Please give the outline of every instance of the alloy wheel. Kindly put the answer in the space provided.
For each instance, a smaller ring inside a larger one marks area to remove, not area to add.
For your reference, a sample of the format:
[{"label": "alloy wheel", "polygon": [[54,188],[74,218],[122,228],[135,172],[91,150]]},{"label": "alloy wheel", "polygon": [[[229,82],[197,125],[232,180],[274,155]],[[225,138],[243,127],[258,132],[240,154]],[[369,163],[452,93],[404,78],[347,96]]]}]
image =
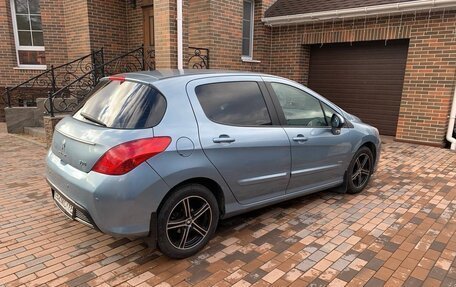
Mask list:
[{"label": "alloy wheel", "polygon": [[364,186],[368,180],[371,172],[371,161],[370,156],[364,153],[361,153],[356,160],[354,166],[353,164],[353,169],[351,179],[353,183],[353,184],[356,188],[360,188]]},{"label": "alloy wheel", "polygon": [[191,249],[204,240],[208,233],[212,223],[212,211],[208,202],[203,198],[199,196],[188,196],[177,203],[172,210],[166,224],[166,232],[169,241],[175,248],[183,250]]}]

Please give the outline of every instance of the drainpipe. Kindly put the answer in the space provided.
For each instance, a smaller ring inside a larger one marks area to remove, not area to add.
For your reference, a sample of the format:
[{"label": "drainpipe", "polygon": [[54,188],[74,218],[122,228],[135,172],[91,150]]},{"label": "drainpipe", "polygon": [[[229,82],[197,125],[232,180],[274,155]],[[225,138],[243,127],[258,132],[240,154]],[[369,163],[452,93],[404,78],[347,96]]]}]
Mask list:
[{"label": "drainpipe", "polygon": [[456,80],[455,83],[455,89],[453,98],[451,111],[450,113],[449,124],[447,132],[446,138],[451,144],[451,150],[456,150],[456,138],[453,137],[453,131],[455,126],[456,112]]},{"label": "drainpipe", "polygon": [[182,9],[183,11],[183,5],[182,0],[177,0],[177,45],[178,69],[183,69],[183,18],[183,14]]}]

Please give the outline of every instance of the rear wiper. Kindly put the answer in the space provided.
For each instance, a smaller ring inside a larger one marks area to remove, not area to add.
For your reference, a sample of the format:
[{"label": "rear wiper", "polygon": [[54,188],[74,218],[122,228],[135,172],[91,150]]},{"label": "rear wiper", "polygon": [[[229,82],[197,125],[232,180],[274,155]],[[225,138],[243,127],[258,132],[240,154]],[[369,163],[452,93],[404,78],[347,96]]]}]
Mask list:
[{"label": "rear wiper", "polygon": [[99,120],[83,112],[80,112],[81,116],[88,120],[98,124],[102,126],[106,127],[106,124]]}]

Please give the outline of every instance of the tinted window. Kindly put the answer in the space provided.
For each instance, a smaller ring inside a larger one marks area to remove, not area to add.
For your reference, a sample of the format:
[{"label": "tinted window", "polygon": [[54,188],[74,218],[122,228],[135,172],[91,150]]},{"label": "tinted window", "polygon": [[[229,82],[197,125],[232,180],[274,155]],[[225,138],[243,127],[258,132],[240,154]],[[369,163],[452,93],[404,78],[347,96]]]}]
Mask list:
[{"label": "tinted window", "polygon": [[225,83],[217,83],[198,86],[195,91],[206,115],[210,119],[215,122],[231,125],[248,126],[271,125],[271,120],[261,90],[256,82],[227,82]]},{"label": "tinted window", "polygon": [[288,125],[295,125],[313,127],[319,127],[326,126],[326,123],[323,112],[321,108],[319,100],[299,89],[288,85],[277,83],[270,83],[277,96],[284,113]]},{"label": "tinted window", "polygon": [[331,117],[338,112],[336,112],[336,111],[327,105],[323,103],[322,104],[322,105],[324,112],[326,120],[328,126],[330,126]]},{"label": "tinted window", "polygon": [[96,123],[113,128],[129,129],[146,128],[155,126],[161,121],[166,109],[166,101],[162,95],[154,88],[146,85],[128,81],[104,81],[97,86],[88,98],[80,110],[75,113],[74,118]]}]

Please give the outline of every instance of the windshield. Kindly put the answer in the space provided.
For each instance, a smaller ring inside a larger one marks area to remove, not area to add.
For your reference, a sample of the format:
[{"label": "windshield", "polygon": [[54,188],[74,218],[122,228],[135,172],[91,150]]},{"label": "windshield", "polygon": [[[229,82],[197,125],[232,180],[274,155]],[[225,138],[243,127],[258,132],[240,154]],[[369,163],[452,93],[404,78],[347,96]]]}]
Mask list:
[{"label": "windshield", "polygon": [[155,126],[161,121],[166,109],[166,101],[162,94],[155,88],[147,85],[129,81],[116,81],[104,80],[98,84],[88,97],[84,105],[72,116],[76,119],[111,128],[132,129],[149,128]]}]

